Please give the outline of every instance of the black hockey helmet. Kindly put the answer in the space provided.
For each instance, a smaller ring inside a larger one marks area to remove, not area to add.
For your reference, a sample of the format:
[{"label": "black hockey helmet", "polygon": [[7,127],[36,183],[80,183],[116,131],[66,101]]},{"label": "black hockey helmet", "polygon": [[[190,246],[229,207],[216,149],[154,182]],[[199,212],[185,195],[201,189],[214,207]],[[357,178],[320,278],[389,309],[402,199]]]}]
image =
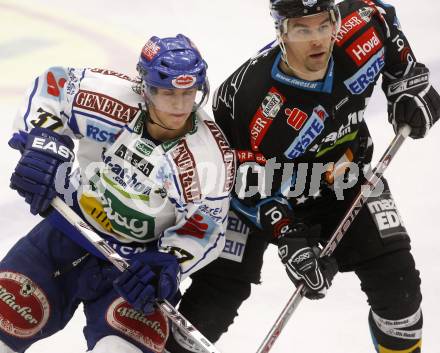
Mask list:
[{"label": "black hockey helmet", "polygon": [[339,19],[339,12],[335,4],[335,0],[270,0],[270,11],[275,23],[276,30],[282,34],[283,30],[283,24],[286,19],[314,15],[326,11],[330,13],[332,21],[336,23]]}]

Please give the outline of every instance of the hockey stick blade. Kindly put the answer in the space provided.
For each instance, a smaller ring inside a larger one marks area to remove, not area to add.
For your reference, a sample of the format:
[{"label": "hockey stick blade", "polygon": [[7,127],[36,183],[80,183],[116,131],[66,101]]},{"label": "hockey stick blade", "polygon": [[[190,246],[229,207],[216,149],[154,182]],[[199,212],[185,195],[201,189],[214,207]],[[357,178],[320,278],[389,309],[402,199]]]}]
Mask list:
[{"label": "hockey stick blade", "polygon": [[[409,135],[411,130],[409,126],[405,125],[399,131],[390,144],[375,168],[362,186],[359,192],[352,202],[338,226],[321,252],[319,257],[329,256],[333,253],[364,204],[373,191],[375,187],[404,141]],[[303,297],[304,284],[300,284],[296,289],[294,293],[288,301],[274,324],[257,351],[257,353],[265,353],[269,352],[278,337],[300,303]]]},{"label": "hockey stick blade", "polygon": [[[62,200],[57,196],[51,203],[54,208],[70,223],[100,252],[119,270],[122,272],[129,267],[128,262],[115,251],[78,215]],[[207,353],[220,353],[212,343],[199,331],[176,309],[167,301],[163,300],[164,301],[158,301],[157,304],[165,315],[178,327],[190,337]]]}]

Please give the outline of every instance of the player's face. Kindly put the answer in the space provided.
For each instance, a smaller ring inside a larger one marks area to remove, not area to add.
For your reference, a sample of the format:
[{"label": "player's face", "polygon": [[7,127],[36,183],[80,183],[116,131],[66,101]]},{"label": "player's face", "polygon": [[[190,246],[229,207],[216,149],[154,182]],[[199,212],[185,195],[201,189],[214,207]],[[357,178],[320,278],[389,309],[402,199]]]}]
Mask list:
[{"label": "player's face", "polygon": [[327,67],[332,48],[332,39],[335,34],[335,26],[330,20],[329,14],[326,12],[315,15],[305,17],[288,19],[287,24],[287,31],[283,36],[283,41],[285,45],[288,60],[290,65],[305,73],[313,73],[325,70]]},{"label": "player's face", "polygon": [[151,93],[148,98],[151,103],[150,108],[150,114],[157,117],[163,125],[170,129],[178,130],[183,128],[192,112],[197,94],[197,88],[181,89],[168,89],[156,88],[154,93]]}]

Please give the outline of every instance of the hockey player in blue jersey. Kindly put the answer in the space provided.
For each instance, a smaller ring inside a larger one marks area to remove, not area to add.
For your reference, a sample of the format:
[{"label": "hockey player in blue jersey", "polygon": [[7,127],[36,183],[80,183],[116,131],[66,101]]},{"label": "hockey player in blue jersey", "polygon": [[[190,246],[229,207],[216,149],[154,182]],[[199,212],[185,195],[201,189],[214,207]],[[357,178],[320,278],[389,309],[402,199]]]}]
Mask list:
[{"label": "hockey player in blue jersey", "polygon": [[[223,249],[230,191],[235,177],[235,157],[221,131],[202,109],[210,93],[206,75],[207,65],[192,42],[183,35],[167,38],[152,37],[143,47],[137,67],[139,77],[134,79],[114,71],[101,69],[50,68],[35,80],[15,121],[15,132],[8,145],[22,153],[11,179],[11,186],[30,206],[30,213],[43,215],[45,219],[15,244],[0,263],[0,353],[23,352],[34,343],[63,329],[73,315],[79,304],[83,303],[87,322],[84,333],[89,351],[96,353],[162,353],[169,331],[168,321],[155,305],[157,299],[176,301],[180,281],[215,259]],[[49,205],[56,195],[60,196],[112,247],[132,264],[122,275],[86,241],[70,228],[68,223]],[[74,173],[67,173],[75,157],[73,140],[77,141],[77,161],[79,166]]]}]

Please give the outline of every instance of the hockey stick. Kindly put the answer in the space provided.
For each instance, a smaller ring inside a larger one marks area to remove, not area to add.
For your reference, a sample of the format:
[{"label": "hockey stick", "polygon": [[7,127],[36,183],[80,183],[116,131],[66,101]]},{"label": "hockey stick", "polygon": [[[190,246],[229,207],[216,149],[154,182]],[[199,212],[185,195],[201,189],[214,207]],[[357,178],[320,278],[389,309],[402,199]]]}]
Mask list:
[{"label": "hockey stick", "polygon": [[[52,202],[52,206],[70,223],[100,252],[119,270],[122,272],[129,267],[128,262],[110,247],[89,225],[84,222],[82,218],[78,215],[62,200],[57,196]],[[176,309],[166,300],[156,302],[165,315],[178,327],[189,336],[207,353],[220,353],[210,341],[206,338]]]},{"label": "hockey stick", "polygon": [[[368,176],[366,181],[361,187],[359,192],[352,202],[341,221],[328,242],[321,252],[319,257],[330,256],[334,251],[360,211],[366,201],[373,191],[375,187],[404,141],[411,131],[409,126],[404,126],[394,138],[390,144],[370,176]],[[285,306],[274,324],[257,351],[257,353],[265,353],[269,352],[278,337],[292,315],[299,305],[303,297],[304,284],[300,284]]]}]

